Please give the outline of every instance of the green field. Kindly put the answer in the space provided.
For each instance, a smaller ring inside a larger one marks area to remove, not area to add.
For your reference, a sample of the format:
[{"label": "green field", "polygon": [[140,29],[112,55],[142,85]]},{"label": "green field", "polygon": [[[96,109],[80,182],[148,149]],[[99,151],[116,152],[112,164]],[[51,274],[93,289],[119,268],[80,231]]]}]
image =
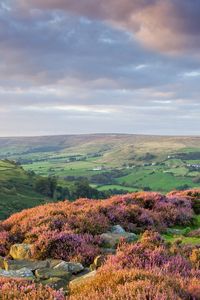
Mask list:
[{"label": "green field", "polygon": [[200,243],[200,238],[196,237],[188,237],[187,234],[191,231],[195,229],[196,229],[200,228],[200,215],[196,215],[194,219],[194,225],[189,227],[190,228],[179,227],[173,228],[181,230],[182,234],[181,235],[165,234],[163,236],[164,239],[169,242],[173,243],[177,241],[177,240],[181,240],[182,243],[185,244],[199,245]]},{"label": "green field", "polygon": [[98,190],[103,191],[115,190],[119,190],[120,192],[120,190],[130,192],[134,192],[138,191],[137,189],[129,187],[125,187],[121,185],[103,185],[99,187],[97,185]]},{"label": "green field", "polygon": [[[13,159],[21,163],[23,167],[26,171],[33,171],[37,174],[44,176],[56,176],[63,182],[68,181],[68,177],[73,177],[75,181],[81,177],[87,178],[91,184],[94,184],[100,191],[115,190],[133,191],[138,190],[152,190],[166,192],[175,189],[191,188],[200,186],[200,168],[188,167],[189,164],[200,165],[200,137],[180,137],[129,135],[110,134],[98,134],[94,135],[76,135],[24,138],[0,138],[0,158],[4,158]],[[113,176],[113,171],[117,172]]]}]

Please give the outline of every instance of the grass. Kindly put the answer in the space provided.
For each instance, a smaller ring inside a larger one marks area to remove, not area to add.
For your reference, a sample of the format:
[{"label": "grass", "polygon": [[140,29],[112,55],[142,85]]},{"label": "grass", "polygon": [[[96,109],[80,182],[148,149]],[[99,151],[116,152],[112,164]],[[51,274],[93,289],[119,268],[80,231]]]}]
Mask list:
[{"label": "grass", "polygon": [[129,187],[127,187],[120,185],[105,185],[98,187],[97,185],[96,188],[100,191],[104,191],[115,190],[119,190],[131,192],[134,192],[139,191],[137,189]]},{"label": "grass", "polygon": [[195,215],[193,223],[190,227],[174,227],[174,229],[178,229],[181,230],[181,234],[179,235],[168,234],[164,234],[163,236],[165,240],[172,243],[176,242],[177,239],[181,239],[181,240],[183,244],[187,244],[200,245],[200,238],[194,237],[190,237],[186,236],[188,233],[196,229],[200,228],[200,215]]},{"label": "grass", "polygon": [[[141,167],[137,167],[129,174],[123,177],[117,179],[118,184],[127,184],[130,186],[141,189],[148,187],[152,190],[156,191],[167,192],[182,186],[187,185],[191,187],[195,187],[197,185],[193,182],[191,177],[186,177],[176,174],[176,176],[168,170],[162,169],[159,167],[153,167],[149,168]],[[183,170],[180,170],[180,174],[181,172]]]},{"label": "grass", "polygon": [[[189,171],[187,164],[193,161],[184,161],[178,157],[176,157],[177,153],[195,153],[200,151],[200,138],[196,137],[174,137],[127,135],[119,135],[115,134],[109,135],[101,134],[99,135],[80,135],[25,138],[9,138],[0,139],[0,156],[21,161],[23,168],[27,171],[31,170],[40,175],[45,176],[58,176],[60,181],[68,176],[78,177],[86,177],[90,182],[93,175],[105,172],[109,172],[114,169],[123,169],[128,175],[110,179],[109,186],[100,182],[95,182],[98,188],[103,191],[111,188],[122,189],[132,191],[136,190],[149,189],[165,193],[171,190],[183,188],[186,186],[189,188],[198,187],[193,181],[194,178],[199,176],[199,171]],[[77,161],[69,162],[72,156],[79,160]],[[98,171],[94,168],[102,166],[104,169]],[[0,168],[1,175],[3,173],[3,164]],[[150,154],[150,159],[146,158],[148,153]],[[200,163],[200,161],[195,160],[195,163]],[[131,170],[130,166],[135,166]]]},{"label": "grass", "polygon": [[175,240],[180,240],[181,238],[182,243],[185,244],[200,245],[200,240],[199,238],[191,237],[186,237],[181,235],[179,236],[167,235],[163,235],[164,239],[169,242],[173,243],[177,241]]},{"label": "grass", "polygon": [[49,201],[43,196],[34,191],[33,186],[35,178],[32,177],[20,167],[10,162],[6,161],[0,161],[0,219],[6,218],[11,214],[17,211],[27,208],[35,206]]}]

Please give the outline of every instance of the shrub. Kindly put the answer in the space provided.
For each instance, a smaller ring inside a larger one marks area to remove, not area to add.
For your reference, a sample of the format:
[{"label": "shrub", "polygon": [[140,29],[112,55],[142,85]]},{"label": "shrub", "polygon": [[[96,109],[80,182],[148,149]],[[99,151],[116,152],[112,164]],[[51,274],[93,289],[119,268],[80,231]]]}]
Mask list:
[{"label": "shrub", "polygon": [[26,300],[29,299],[34,299],[47,300],[45,299],[54,300],[64,300],[65,298],[61,291],[56,291],[47,286],[37,285],[31,282],[31,281],[8,279],[4,278],[0,278],[0,299],[4,300],[11,299],[15,300],[16,299]]},{"label": "shrub", "polygon": [[81,284],[73,285],[70,291],[70,295],[69,300],[84,300],[88,299],[99,300],[107,299],[111,300],[136,299],[141,300],[145,299],[162,300],[167,300],[171,299],[175,300],[181,299],[183,300],[190,299],[190,293],[182,287],[180,282],[176,278],[172,278],[168,276],[163,276],[159,274],[152,270],[148,271],[134,269],[132,270],[120,270],[116,272],[108,271],[100,273],[100,272],[93,278]]},{"label": "shrub", "polygon": [[91,263],[94,259],[100,252],[99,245],[101,241],[100,238],[88,234],[80,235],[68,232],[58,232],[47,232],[42,234],[38,239],[34,245],[33,258],[42,259],[48,258],[61,259],[67,261],[75,261],[80,262],[87,265]]}]

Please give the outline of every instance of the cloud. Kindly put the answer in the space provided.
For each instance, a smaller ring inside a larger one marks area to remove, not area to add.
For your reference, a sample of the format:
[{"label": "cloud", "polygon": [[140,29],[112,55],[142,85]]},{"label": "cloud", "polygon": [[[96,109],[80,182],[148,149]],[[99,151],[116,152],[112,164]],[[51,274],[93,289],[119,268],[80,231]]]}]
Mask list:
[{"label": "cloud", "polygon": [[[200,65],[198,55],[198,2],[175,1],[151,1],[109,0],[93,1],[86,0],[28,1],[9,0],[0,2],[0,135],[73,133],[100,132],[175,133],[198,133],[200,115],[199,98],[200,89],[199,82],[199,75]],[[191,4],[196,3],[195,10]],[[193,55],[186,53],[193,51]]]},{"label": "cloud", "polygon": [[151,48],[165,53],[176,54],[182,52],[197,52],[200,45],[200,34],[199,30],[200,24],[200,4],[198,0],[170,0],[166,1],[160,0],[97,0],[81,0],[83,1],[75,0],[32,0],[28,1],[22,0],[18,0],[18,4],[21,12],[25,12],[34,13],[34,9],[39,9],[43,11],[52,10],[59,10],[69,12],[94,19],[98,19],[109,23],[117,27],[128,31],[133,34],[133,37],[137,39],[143,44]]}]

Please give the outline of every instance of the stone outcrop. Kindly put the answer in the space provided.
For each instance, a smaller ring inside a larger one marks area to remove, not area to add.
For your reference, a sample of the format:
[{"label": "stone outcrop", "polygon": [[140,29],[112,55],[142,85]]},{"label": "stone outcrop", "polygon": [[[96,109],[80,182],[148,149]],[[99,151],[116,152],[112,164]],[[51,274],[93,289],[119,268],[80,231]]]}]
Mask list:
[{"label": "stone outcrop", "polygon": [[78,263],[68,262],[63,261],[61,262],[54,267],[54,269],[62,270],[66,272],[71,272],[69,273],[75,274],[79,273],[84,270],[84,266],[83,268],[82,264]]},{"label": "stone outcrop", "polygon": [[94,261],[90,266],[90,270],[92,271],[96,270],[103,265],[106,260],[106,255],[101,255],[97,256],[94,260]]},{"label": "stone outcrop", "polygon": [[29,244],[15,244],[11,246],[9,254],[10,254],[10,255],[13,259],[18,260],[31,259],[32,256],[32,252],[33,246]]},{"label": "stone outcrop", "polygon": [[40,279],[48,279],[52,277],[57,277],[67,279],[69,280],[70,279],[72,274],[66,271],[59,269],[55,269],[43,268],[41,269],[37,269],[35,272],[35,276]]},{"label": "stone outcrop", "polygon": [[200,238],[200,228],[195,230],[194,230],[187,234],[187,236],[192,237]]},{"label": "stone outcrop", "polygon": [[0,256],[0,269],[4,269],[4,258]]},{"label": "stone outcrop", "polygon": [[120,225],[116,225],[111,228],[111,230],[105,233],[101,234],[101,236],[100,236],[103,242],[104,247],[111,248],[116,248],[120,241],[121,240],[123,239],[125,242],[130,243],[136,241],[138,238],[136,234],[131,232],[126,232]]},{"label": "stone outcrop", "polygon": [[40,281],[41,284],[50,286],[52,288],[56,290],[63,289],[63,290],[67,290],[68,284],[69,282],[66,280],[62,278],[58,277],[51,277],[51,278],[44,280]]},{"label": "stone outcrop", "polygon": [[5,259],[4,262],[4,269],[8,271],[11,270],[17,270],[22,268],[26,268],[32,270],[30,271],[35,271],[37,269],[44,268],[48,267],[48,261],[38,261],[20,260],[9,260]]},{"label": "stone outcrop", "polygon": [[96,276],[97,271],[95,270],[91,272],[87,272],[89,273],[83,275],[76,278],[71,281],[70,280],[69,287],[70,288],[72,288],[77,285],[82,284],[82,283],[87,281]]},{"label": "stone outcrop", "polygon": [[[62,289],[66,290],[71,279],[75,279],[78,274],[84,271],[84,267],[80,263],[70,262],[66,262],[62,260],[49,259],[42,261],[20,260],[12,260],[0,257],[0,277],[6,277],[10,278],[32,280],[38,283],[51,286],[52,288],[57,289],[64,288]],[[84,274],[84,273],[79,276]]]},{"label": "stone outcrop", "polygon": [[112,227],[110,231],[113,233],[118,234],[123,234],[127,232],[119,225],[116,225],[112,226]]},{"label": "stone outcrop", "polygon": [[0,269],[0,277],[17,278],[21,278],[29,280],[34,280],[34,278],[35,278],[33,273],[30,269],[26,268],[22,268],[18,270],[10,270],[8,271]]}]

